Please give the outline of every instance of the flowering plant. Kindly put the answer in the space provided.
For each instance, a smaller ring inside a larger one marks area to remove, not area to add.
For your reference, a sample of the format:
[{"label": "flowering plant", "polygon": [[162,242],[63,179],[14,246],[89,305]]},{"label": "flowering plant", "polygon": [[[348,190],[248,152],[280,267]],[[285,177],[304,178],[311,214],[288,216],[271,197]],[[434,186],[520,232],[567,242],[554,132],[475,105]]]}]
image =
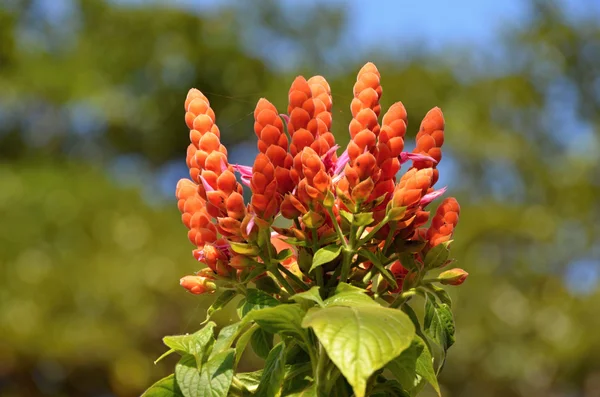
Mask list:
[{"label": "flowering plant", "polygon": [[[185,101],[185,119],[191,139],[186,158],[191,178],[178,181],[176,195],[190,241],[197,247],[192,254],[205,268],[181,279],[181,285],[193,294],[219,294],[208,311],[203,328],[193,334],[164,337],[164,343],[181,357],[173,374],[161,380],[146,391],[145,396],[367,396],[415,396],[428,382],[439,393],[437,375],[444,363],[446,351],[454,342],[454,324],[450,298],[440,285],[460,285],[468,274],[458,268],[427,278],[427,274],[449,265],[449,246],[459,215],[459,205],[453,197],[444,199],[431,219],[426,207],[446,190],[434,190],[444,137],[444,119],[439,107],[428,112],[421,124],[413,153],[403,152],[408,113],[400,101],[392,105],[379,122],[381,90],[379,71],[369,62],[359,71],[351,104],[350,141],[347,148],[338,158],[336,141],[330,130],[332,99],[329,85],[323,77],[296,78],[290,88],[287,114],[280,114],[272,103],[260,98],[254,113],[259,152],[252,167],[230,164],[208,99],[197,89],[190,90]],[[240,321],[222,328],[216,337],[211,315],[239,296],[237,311]],[[241,356],[249,343],[256,354],[265,360],[263,370],[247,373],[235,371]],[[408,302],[424,301],[423,315],[416,313]],[[243,198],[243,184],[251,190],[251,201],[246,205]],[[411,165],[397,182],[401,165],[410,161]]]}]

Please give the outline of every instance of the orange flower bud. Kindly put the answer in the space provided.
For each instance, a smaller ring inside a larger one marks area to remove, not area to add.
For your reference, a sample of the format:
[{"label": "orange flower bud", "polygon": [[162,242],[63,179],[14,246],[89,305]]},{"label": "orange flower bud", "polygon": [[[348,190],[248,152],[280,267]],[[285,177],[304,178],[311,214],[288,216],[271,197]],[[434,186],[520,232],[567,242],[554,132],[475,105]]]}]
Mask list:
[{"label": "orange flower bud", "polygon": [[193,276],[189,275],[191,276],[186,276],[180,279],[180,285],[193,294],[197,294],[214,293],[217,288],[216,284],[205,277],[199,276]]},{"label": "orange flower bud", "polygon": [[452,236],[459,219],[460,207],[456,199],[452,197],[448,197],[442,202],[438,208],[430,226],[427,232],[428,245],[430,248],[442,243],[450,240]]},{"label": "orange flower bud", "polygon": [[438,277],[441,284],[448,285],[455,285],[453,286],[461,285],[465,281],[469,274],[462,269],[458,268],[453,268],[455,269],[448,270],[441,273]]},{"label": "orange flower bud", "polygon": [[233,255],[229,261],[229,265],[235,269],[238,270],[242,270],[247,268],[253,265],[254,261],[248,257],[244,255]]}]

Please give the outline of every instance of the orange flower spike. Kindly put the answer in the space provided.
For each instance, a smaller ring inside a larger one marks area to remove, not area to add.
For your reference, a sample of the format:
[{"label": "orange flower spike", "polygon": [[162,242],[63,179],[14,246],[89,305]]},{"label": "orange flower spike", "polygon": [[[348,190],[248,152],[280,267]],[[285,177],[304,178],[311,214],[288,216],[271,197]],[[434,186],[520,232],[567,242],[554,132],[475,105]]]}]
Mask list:
[{"label": "orange flower spike", "polygon": [[450,240],[452,236],[459,219],[460,207],[456,199],[452,197],[448,197],[439,206],[433,219],[430,227],[427,231],[428,247],[430,248]]},{"label": "orange flower spike", "polygon": [[266,221],[271,220],[276,213],[279,207],[279,199],[277,191],[277,181],[275,177],[275,168],[266,155],[262,153],[259,153],[254,163],[253,169],[253,173],[250,184],[252,192],[251,205],[252,211],[262,219]]},{"label": "orange flower spike", "polygon": [[283,130],[283,122],[279,116],[274,105],[265,99],[260,99],[255,109],[254,114],[255,119],[254,128],[255,132],[258,137],[258,148],[260,152],[265,154],[271,162],[275,168],[275,174],[277,181],[277,186],[279,194],[285,194],[293,190],[294,186],[290,176],[290,169],[293,163],[293,158],[288,151],[288,139]]},{"label": "orange flower spike", "polygon": [[437,161],[437,163],[430,161],[415,161],[412,167],[419,169],[432,167],[434,170],[434,174],[432,186],[437,182],[439,174],[436,167],[442,158],[441,148],[444,142],[444,134],[445,122],[441,108],[435,107],[428,112],[422,122],[418,133],[416,137],[416,146],[412,153],[427,155]]},{"label": "orange flower spike", "polygon": [[301,151],[304,147],[309,146],[315,141],[315,135],[308,130],[308,125],[314,116],[315,106],[310,87],[308,83],[304,77],[298,76],[291,85],[288,96],[289,101],[288,110],[289,117],[288,130],[292,140],[290,146],[290,153],[294,156]]},{"label": "orange flower spike", "polygon": [[[325,155],[330,149],[335,146],[335,138],[331,132],[332,118],[331,110],[332,106],[332,99],[330,87],[325,78],[321,76],[313,76],[307,81],[311,90],[314,106],[315,104],[314,116],[307,126],[308,130],[315,135],[315,140],[310,146],[321,156]],[[331,158],[333,162],[338,158],[334,153]]]},{"label": "orange flower spike", "polygon": [[379,102],[382,94],[382,88],[380,84],[380,74],[375,65],[369,62],[362,67],[357,76],[357,80],[353,88],[354,98],[351,103],[351,110],[353,118],[350,124],[350,131],[351,137],[354,137],[357,133],[366,128],[372,131],[376,136],[379,132],[379,126],[377,119],[381,111],[381,107]]}]

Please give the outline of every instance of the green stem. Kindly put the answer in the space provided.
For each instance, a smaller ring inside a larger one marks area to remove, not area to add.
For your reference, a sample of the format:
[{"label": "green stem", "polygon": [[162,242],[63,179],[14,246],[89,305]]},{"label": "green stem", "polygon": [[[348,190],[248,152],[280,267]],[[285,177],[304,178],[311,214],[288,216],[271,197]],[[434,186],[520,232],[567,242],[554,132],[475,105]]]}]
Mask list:
[{"label": "green stem", "polygon": [[384,246],[382,252],[386,253],[393,240],[393,237],[396,230],[397,224],[396,222],[395,222],[391,224],[390,228],[390,232],[386,238]]},{"label": "green stem", "polygon": [[362,245],[366,243],[371,240],[376,233],[386,224],[389,222],[389,218],[387,216],[383,218],[383,220],[370,231],[367,236],[363,237],[365,238],[359,240],[358,245]]},{"label": "green stem", "polygon": [[298,277],[286,268],[280,263],[277,264],[279,270],[280,270],[290,278],[295,284],[301,288],[306,291],[310,289],[310,286],[309,286],[305,283]]},{"label": "green stem", "polygon": [[272,248],[270,241],[269,229],[264,229],[264,233],[266,233],[266,248],[262,250],[265,257],[263,257],[264,264],[267,264],[267,269],[274,275],[277,280],[284,288],[288,295],[294,295],[294,290],[278,269],[277,263],[272,260],[271,250]]},{"label": "green stem", "polygon": [[389,306],[391,308],[397,308],[399,307],[407,301],[413,296],[417,295],[417,291],[415,289],[411,289],[407,291],[400,294]]},{"label": "green stem", "polygon": [[346,282],[348,278],[351,269],[351,260],[353,255],[353,251],[351,249],[343,248],[342,251],[342,258],[343,256],[339,282]]},{"label": "green stem", "polygon": [[327,211],[329,215],[332,220],[333,225],[338,235],[338,237],[340,241],[343,245],[344,247],[348,247],[348,243],[334,214],[332,209],[327,207]]}]

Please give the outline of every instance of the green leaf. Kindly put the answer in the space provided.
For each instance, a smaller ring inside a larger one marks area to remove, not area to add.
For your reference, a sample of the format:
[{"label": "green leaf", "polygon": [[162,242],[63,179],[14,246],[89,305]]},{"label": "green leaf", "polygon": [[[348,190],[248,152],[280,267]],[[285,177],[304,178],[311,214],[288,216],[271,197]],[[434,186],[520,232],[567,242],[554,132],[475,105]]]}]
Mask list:
[{"label": "green leaf", "polygon": [[235,363],[236,368],[247,346],[250,341],[253,334],[258,330],[259,330],[259,326],[255,324],[242,334],[238,340],[235,347],[236,352]]},{"label": "green leaf", "polygon": [[347,221],[349,225],[350,224],[353,222],[354,216],[354,215],[344,210],[340,210],[339,212],[343,220]]},{"label": "green leaf", "polygon": [[280,333],[286,335],[294,335],[306,338],[306,332],[301,325],[305,312],[299,304],[283,304],[271,308],[267,308],[259,310],[255,310],[248,314],[248,320],[254,321],[264,330],[273,334]]},{"label": "green leaf", "polygon": [[163,343],[172,349],[183,355],[188,354],[194,355],[197,359],[202,357],[206,351],[207,346],[214,341],[214,333],[213,331],[216,324],[214,322],[210,322],[200,330],[193,334],[173,336],[167,336],[163,338]]},{"label": "green leaf", "polygon": [[204,324],[208,322],[213,314],[227,305],[237,294],[237,292],[233,290],[227,290],[222,293],[219,296],[214,302],[207,310],[207,315],[206,320],[201,324]]},{"label": "green leaf", "polygon": [[370,397],[388,397],[390,396],[395,397],[413,397],[407,393],[399,382],[392,380],[375,386],[371,392]]},{"label": "green leaf", "polygon": [[433,284],[428,284],[427,287],[440,301],[441,302],[447,304],[450,309],[452,306],[452,301],[449,295],[445,289],[441,287],[439,287]]},{"label": "green leaf", "polygon": [[174,349],[170,349],[164,353],[160,356],[154,361],[154,364],[156,364],[171,354],[176,352],[176,350]]},{"label": "green leaf", "polygon": [[[282,391],[282,395],[286,396],[294,393],[305,392],[310,388],[313,383],[312,374],[312,366],[310,362],[305,362],[307,363],[290,365],[286,366],[285,380]],[[288,348],[286,348],[286,356],[289,357],[289,352],[287,352]]]},{"label": "green leaf", "polygon": [[240,373],[236,374],[235,376],[239,382],[243,384],[247,391],[254,393],[258,387],[261,378],[264,370],[259,370],[254,372]]},{"label": "green leaf", "polygon": [[290,248],[286,248],[278,253],[275,257],[276,260],[280,262],[282,262],[287,259],[293,256],[294,253],[293,252]]},{"label": "green leaf", "polygon": [[223,397],[227,396],[232,381],[235,350],[233,349],[229,349],[210,358],[203,366],[200,372],[200,394],[197,396]]},{"label": "green leaf", "polygon": [[325,307],[336,306],[352,306],[356,307],[361,306],[381,306],[367,295],[364,290],[341,282],[337,287],[334,294],[323,302]]},{"label": "green leaf", "polygon": [[313,286],[312,288],[307,291],[295,294],[295,295],[290,298],[296,301],[305,300],[315,302],[320,306],[324,306],[324,303],[320,295],[318,286]]},{"label": "green leaf", "polygon": [[252,334],[251,339],[251,344],[252,348],[257,355],[262,358],[266,359],[270,351],[273,347],[273,339],[274,335],[259,328]]},{"label": "green leaf", "polygon": [[264,309],[262,308],[273,307],[279,305],[280,303],[277,299],[257,289],[251,288],[247,290],[246,298],[241,301],[238,310],[238,314],[240,318],[244,318],[250,311]]},{"label": "green leaf", "polygon": [[196,364],[196,359],[192,354],[187,354],[182,357],[175,367],[175,376],[178,384],[184,397],[201,397],[200,373]]},{"label": "green leaf", "polygon": [[425,257],[424,262],[426,269],[432,269],[442,267],[448,260],[450,252],[449,249],[449,245],[452,240],[436,245],[432,249],[428,251]]},{"label": "green leaf", "polygon": [[341,245],[333,244],[321,248],[316,252],[313,258],[312,266],[309,271],[311,272],[316,268],[332,261],[340,255],[342,249]]},{"label": "green leaf", "polygon": [[430,383],[439,396],[441,396],[439,386],[433,364],[433,360],[431,354],[424,341],[419,336],[415,336],[411,346],[403,352],[400,356],[393,360],[386,366],[394,376],[403,386],[407,390],[411,396],[415,396],[421,389],[423,379]]},{"label": "green leaf", "polygon": [[304,319],[302,326],[312,328],[330,358],[339,369],[353,389],[356,397],[364,397],[367,381],[373,373],[384,366],[410,346],[415,334],[415,328],[408,316],[399,310],[375,306],[347,307],[336,306],[324,308],[314,308],[310,310]]},{"label": "green leaf", "polygon": [[366,213],[359,213],[354,215],[354,217],[353,222],[352,220],[353,225],[360,227],[363,226],[367,226],[371,224],[374,220],[372,212],[368,212]]},{"label": "green leaf", "polygon": [[259,247],[252,245],[244,243],[232,242],[230,242],[230,246],[232,251],[237,254],[249,256],[254,256],[258,255],[260,251]]},{"label": "green leaf", "polygon": [[312,211],[308,211],[307,213],[302,216],[303,223],[309,228],[314,229],[321,227],[324,223],[326,218],[317,212]]},{"label": "green leaf", "polygon": [[285,370],[285,344],[281,341],[269,353],[265,363],[265,367],[258,387],[256,391],[255,395],[259,397],[279,397],[281,394],[281,390],[283,385]]},{"label": "green leaf", "polygon": [[219,353],[230,348],[234,341],[245,324],[238,322],[222,328],[213,347],[211,354],[211,357],[218,353]]},{"label": "green leaf", "polygon": [[269,276],[265,276],[254,280],[256,287],[260,290],[269,294],[281,294],[281,289],[273,279],[273,278]]},{"label": "green leaf", "polygon": [[435,297],[431,294],[427,294],[427,298],[425,311],[424,324],[425,332],[445,350],[446,350],[454,344],[455,340],[454,336],[455,330],[453,315],[448,305],[444,303],[439,304],[435,301]]},{"label": "green leaf", "polygon": [[143,393],[141,397],[184,397],[175,379],[175,375],[172,374],[158,381]]},{"label": "green leaf", "polygon": [[316,386],[313,384],[301,391],[290,394],[287,394],[284,396],[289,397],[316,397],[317,395],[316,390]]}]

